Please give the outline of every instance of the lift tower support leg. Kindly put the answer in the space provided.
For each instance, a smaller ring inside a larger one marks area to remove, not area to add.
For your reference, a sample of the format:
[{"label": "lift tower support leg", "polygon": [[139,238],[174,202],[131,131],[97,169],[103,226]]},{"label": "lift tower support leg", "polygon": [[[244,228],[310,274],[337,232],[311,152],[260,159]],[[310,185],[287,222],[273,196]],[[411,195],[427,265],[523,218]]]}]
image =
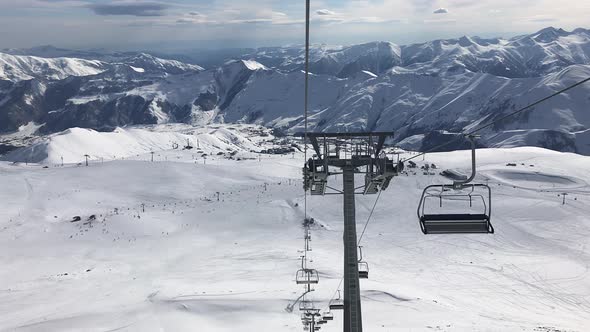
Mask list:
[{"label": "lift tower support leg", "polygon": [[[330,167],[342,169],[343,179],[343,189],[330,194],[343,194],[344,229],[343,242],[344,251],[343,278],[344,303],[343,304],[344,332],[362,332],[362,321],[358,259],[358,244],[356,228],[355,199],[355,194],[373,194],[383,189],[379,185],[391,180],[397,173],[399,165],[395,165],[382,153],[385,142],[388,137],[393,137],[393,132],[335,133],[320,133],[305,133],[316,154],[305,163],[304,168],[305,189],[311,191],[312,195],[326,195],[327,177],[340,173],[329,173]],[[355,179],[355,174],[363,174],[365,178],[364,190],[360,192],[355,192]]]},{"label": "lift tower support leg", "polygon": [[360,293],[358,267],[357,244],[355,209],[355,192],[354,183],[355,169],[353,165],[346,165],[343,167],[344,227],[344,292],[344,332],[362,332],[361,302]]}]

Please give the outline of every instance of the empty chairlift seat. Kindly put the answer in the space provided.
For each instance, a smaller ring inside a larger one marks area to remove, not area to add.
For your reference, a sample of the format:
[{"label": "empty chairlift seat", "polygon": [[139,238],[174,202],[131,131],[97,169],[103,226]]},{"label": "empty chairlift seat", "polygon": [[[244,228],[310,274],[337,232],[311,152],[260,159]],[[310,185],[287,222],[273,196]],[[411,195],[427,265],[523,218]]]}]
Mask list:
[{"label": "empty chairlift seat", "polygon": [[299,270],[298,270],[296,274],[296,283],[299,284],[318,284],[319,282],[319,276],[318,271],[314,269],[303,268]]},{"label": "empty chairlift seat", "polygon": [[341,299],[340,294],[340,290],[338,290],[338,298],[330,300],[329,305],[329,307],[330,311],[335,310],[343,310],[344,308],[344,301]]},{"label": "empty chairlift seat", "polygon": [[359,246],[359,253],[360,257],[358,261],[358,275],[360,279],[368,279],[369,269],[368,263],[364,261],[363,260],[363,255],[362,246]]},{"label": "empty chairlift seat", "polygon": [[342,299],[335,299],[330,301],[329,308],[331,310],[343,310],[344,308],[344,303]]},{"label": "empty chairlift seat", "polygon": [[493,228],[491,225],[489,216],[484,214],[435,214],[431,215],[424,215],[421,217],[422,229],[425,234],[441,234],[464,233],[493,233]]},{"label": "empty chairlift seat", "polygon": [[362,279],[368,279],[369,270],[368,263],[363,261],[359,261],[358,264],[358,268],[359,278]]},{"label": "empty chairlift seat", "polygon": [[[423,192],[419,206],[417,211],[421,229],[424,234],[453,234],[494,233],[494,229],[491,223],[491,190],[488,185],[480,184],[469,184],[458,190],[451,185],[432,185],[427,187]],[[429,201],[436,201],[440,209],[445,209],[445,204],[449,201],[465,204],[465,213],[450,212],[452,213],[429,212],[427,207]],[[472,211],[474,204],[478,205],[481,211]],[[475,189],[482,190],[483,188],[484,193],[478,193]]]},{"label": "empty chairlift seat", "polygon": [[305,301],[305,300],[300,302],[300,311],[305,311],[303,315],[309,319],[314,319],[314,317],[319,317],[322,315],[319,313],[320,309],[315,308],[315,307],[312,301]]}]

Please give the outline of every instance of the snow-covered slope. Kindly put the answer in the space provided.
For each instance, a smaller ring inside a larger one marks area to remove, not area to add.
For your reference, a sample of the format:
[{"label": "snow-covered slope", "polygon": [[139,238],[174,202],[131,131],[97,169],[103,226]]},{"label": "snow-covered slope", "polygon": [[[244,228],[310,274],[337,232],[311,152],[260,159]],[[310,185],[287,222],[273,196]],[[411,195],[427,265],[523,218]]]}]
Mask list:
[{"label": "snow-covered slope", "polygon": [[[301,331],[299,312],[288,313],[283,309],[300,295],[303,288],[294,281],[302,245],[303,195],[300,184],[303,155],[274,156],[251,154],[254,159],[231,160],[224,156],[193,159],[194,150],[157,150],[153,164],[149,153],[115,161],[92,160],[89,167],[69,165],[44,169],[36,165],[16,165],[0,162],[0,265],[0,330],[13,331],[115,330],[122,331],[233,331],[239,330],[273,331]],[[589,323],[590,276],[588,272],[590,237],[590,158],[532,148],[478,150],[479,181],[492,185],[494,235],[425,236],[420,232],[415,210],[422,188],[428,184],[449,182],[444,177],[409,173],[396,178],[382,195],[362,240],[364,258],[370,265],[370,278],[361,282],[364,329],[368,331],[517,331],[521,332],[586,331]],[[342,264],[342,196],[308,197],[308,211],[318,224],[312,230],[311,266],[320,271],[320,281],[311,296],[316,305],[325,309],[340,283]],[[428,154],[424,162],[464,172],[469,166],[469,151]],[[377,197],[357,196],[357,227],[361,230]],[[322,331],[342,331],[342,313],[335,312],[335,319],[322,327]],[[557,194],[569,193],[565,205]],[[333,178],[331,186],[341,186],[341,179]],[[62,149],[74,150],[74,142]],[[71,222],[76,215],[82,220]]]},{"label": "snow-covered slope", "polygon": [[199,157],[203,154],[224,154],[232,152],[252,152],[261,150],[260,143],[267,139],[273,138],[268,129],[250,125],[236,125],[229,127],[223,127],[214,125],[196,128],[191,126],[175,124],[170,125],[132,128],[117,128],[111,132],[98,132],[90,129],[72,128],[60,133],[50,135],[27,147],[12,151],[0,159],[13,162],[51,164],[75,163],[85,159],[83,155],[88,155],[90,160],[112,160],[123,159],[160,151],[171,150],[173,146],[181,150],[190,145],[192,154]]},{"label": "snow-covered slope", "polygon": [[[218,115],[226,122],[236,122],[257,123],[272,126],[289,128],[302,121],[302,102],[301,97],[304,92],[304,73],[298,72],[285,73],[276,71],[259,71],[251,75],[249,84],[239,91],[232,102]],[[352,80],[342,80],[328,75],[311,75],[310,80],[310,107],[314,110],[324,109],[334,104],[347,91],[346,87]]]},{"label": "snow-covered slope", "polygon": [[[470,73],[445,77],[409,74],[392,74],[365,81],[354,86],[333,105],[317,114],[311,121],[316,130],[333,131],[397,130],[399,139],[440,130],[459,132],[484,124],[551,94],[558,90],[590,77],[590,66],[573,66],[542,78],[511,79],[478,73]],[[590,127],[590,116],[586,109],[590,89],[590,84],[586,84],[557,97],[504,123],[496,126],[484,133],[484,139],[488,144],[502,146],[502,141],[512,136],[547,130],[557,136],[556,141],[537,135],[537,139],[527,140],[527,145],[542,146],[564,151],[577,151],[573,134]],[[518,134],[513,130],[522,130]]]},{"label": "snow-covered slope", "polygon": [[71,58],[44,58],[29,56],[17,56],[0,53],[0,80],[19,81],[35,78],[50,80],[59,80],[64,79],[70,76],[85,76],[94,75],[104,71],[108,68],[108,64],[94,60],[87,60]]},{"label": "snow-covered slope", "polygon": [[140,72],[146,71],[151,72],[160,73],[164,72],[170,74],[181,74],[189,72],[196,72],[204,70],[202,67],[195,65],[188,64],[180,62],[181,61],[161,59],[145,53],[141,53],[137,55],[124,60],[124,63],[132,66]]}]

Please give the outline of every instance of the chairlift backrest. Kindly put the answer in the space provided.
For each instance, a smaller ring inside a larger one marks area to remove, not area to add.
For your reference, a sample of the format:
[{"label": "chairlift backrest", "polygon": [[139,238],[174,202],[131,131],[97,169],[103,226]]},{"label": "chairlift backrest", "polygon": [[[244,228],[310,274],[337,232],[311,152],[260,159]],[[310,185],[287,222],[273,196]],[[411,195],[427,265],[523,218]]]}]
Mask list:
[{"label": "chairlift backrest", "polygon": [[319,274],[317,270],[313,269],[304,268],[297,271],[296,276],[296,283],[299,284],[315,284],[319,283]]},{"label": "chairlift backrest", "polygon": [[340,290],[338,290],[338,297],[339,298],[330,300],[329,305],[329,309],[332,310],[343,310],[344,308],[344,301],[341,299],[340,294]]},{"label": "chairlift backrest", "polygon": [[333,320],[334,318],[334,317],[333,313],[332,313],[328,311],[329,312],[324,312],[322,316],[322,319],[327,321],[329,320]]}]

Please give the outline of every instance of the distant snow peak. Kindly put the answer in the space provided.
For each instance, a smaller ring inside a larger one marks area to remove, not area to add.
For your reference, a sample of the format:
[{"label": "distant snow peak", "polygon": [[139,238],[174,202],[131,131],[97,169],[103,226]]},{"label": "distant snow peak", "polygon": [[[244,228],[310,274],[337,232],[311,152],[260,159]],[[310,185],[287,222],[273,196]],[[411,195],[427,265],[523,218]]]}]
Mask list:
[{"label": "distant snow peak", "polygon": [[254,71],[257,70],[269,70],[265,66],[253,60],[242,60],[242,61],[247,68]]},{"label": "distant snow peak", "polygon": [[377,78],[379,76],[369,71],[365,70],[364,70],[361,72],[373,78]]},{"label": "distant snow peak", "polygon": [[180,74],[188,72],[199,72],[205,70],[201,67],[196,65],[188,64],[179,61],[173,60],[161,59],[146,53],[140,53],[123,61],[125,63],[135,68],[140,68],[149,72],[165,72],[169,74]]},{"label": "distant snow peak", "polygon": [[263,70],[268,70],[268,68],[262,64],[254,60],[245,60],[241,59],[243,60],[231,60],[227,61],[224,65],[224,67],[228,67],[227,68],[235,66],[239,67],[243,67],[247,69],[252,71]]},{"label": "distant snow peak", "polygon": [[0,53],[0,80],[19,81],[28,80],[36,78],[47,80],[60,80],[72,76],[86,76],[95,75],[105,71],[110,65],[99,61],[70,58],[44,58],[31,56],[9,55],[11,54]]},{"label": "distant snow peak", "polygon": [[130,65],[131,69],[132,69],[137,72],[140,73],[144,73],[145,71],[145,69],[137,67],[134,67]]},{"label": "distant snow peak", "polygon": [[559,38],[560,37],[569,35],[569,33],[561,28],[557,29],[553,27],[548,27],[539,31],[531,37],[536,41],[546,43],[551,42]]}]

